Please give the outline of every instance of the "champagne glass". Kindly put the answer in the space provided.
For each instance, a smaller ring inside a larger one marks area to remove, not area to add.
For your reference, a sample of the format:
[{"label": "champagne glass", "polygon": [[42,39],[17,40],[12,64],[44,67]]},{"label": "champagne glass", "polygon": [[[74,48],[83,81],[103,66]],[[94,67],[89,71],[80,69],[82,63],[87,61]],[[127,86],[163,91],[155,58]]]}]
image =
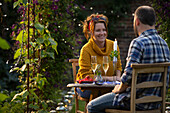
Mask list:
[{"label": "champagne glass", "polygon": [[95,72],[97,68],[97,57],[95,56],[91,56],[91,67],[93,71],[93,72],[95,76]]},{"label": "champagne glass", "polygon": [[[103,56],[103,69],[105,73],[105,77],[106,76],[106,73],[109,67],[109,61],[108,56]],[[104,82],[106,85],[106,78],[105,78],[105,82]]]}]

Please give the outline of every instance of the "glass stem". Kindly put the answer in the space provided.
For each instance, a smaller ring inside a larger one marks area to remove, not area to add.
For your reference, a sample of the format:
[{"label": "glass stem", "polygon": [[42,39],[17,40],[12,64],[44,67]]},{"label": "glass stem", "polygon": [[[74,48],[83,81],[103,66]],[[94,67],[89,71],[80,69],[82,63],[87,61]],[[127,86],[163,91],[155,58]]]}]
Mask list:
[{"label": "glass stem", "polygon": [[106,82],[106,71],[105,73],[105,84]]}]

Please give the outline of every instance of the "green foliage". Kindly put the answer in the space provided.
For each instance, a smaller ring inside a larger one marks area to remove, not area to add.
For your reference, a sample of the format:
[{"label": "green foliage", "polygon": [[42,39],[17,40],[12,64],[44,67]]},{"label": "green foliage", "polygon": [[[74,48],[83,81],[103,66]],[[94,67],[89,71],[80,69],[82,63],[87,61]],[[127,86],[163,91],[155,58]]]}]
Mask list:
[{"label": "green foliage", "polygon": [[[61,98],[61,90],[66,88],[66,84],[70,82],[73,79],[70,79],[71,75],[69,72],[71,70],[70,65],[68,62],[68,58],[73,58],[75,53],[74,46],[76,46],[76,41],[78,37],[73,30],[74,26],[73,17],[74,19],[75,7],[74,0],[60,0],[56,1],[48,0],[38,0],[33,3],[32,2],[28,4],[25,0],[19,0],[13,3],[13,7],[18,8],[18,12],[22,15],[17,25],[14,25],[13,30],[12,37],[16,42],[15,53],[13,58],[17,60],[13,63],[18,66],[11,69],[11,72],[15,70],[19,73],[19,78],[21,85],[17,87],[21,89],[20,93],[15,94],[11,102],[15,102],[19,100],[24,103],[26,98],[29,94],[31,104],[29,104],[29,107],[38,112],[47,112],[50,108],[47,103],[47,101],[52,99],[56,102],[58,102],[58,99]],[[29,65],[30,85],[29,93],[26,89],[27,83],[26,77],[27,73],[26,65]],[[29,33],[28,32],[28,15],[30,18],[30,24]],[[34,10],[35,12],[35,19],[33,19],[34,15],[33,14],[33,8],[35,4],[36,6]],[[28,10],[27,8],[30,4],[30,15],[27,14]],[[30,36],[29,45],[28,44],[28,33]],[[27,57],[29,52],[29,60]],[[28,50],[28,45],[30,49]]]},{"label": "green foliage", "polygon": [[11,101],[12,103],[14,99],[15,100],[17,97],[22,96],[23,98],[27,98],[25,97],[29,95],[29,92],[26,90],[24,90],[20,93],[15,95]]},{"label": "green foliage", "polygon": [[25,102],[23,102],[19,100],[15,101],[16,102],[11,102],[11,100],[13,97],[17,92],[15,91],[9,92],[6,90],[4,90],[4,92],[3,90],[1,94],[0,92],[0,95],[5,95],[5,96],[3,100],[4,101],[0,101],[0,113],[23,113],[25,108]]},{"label": "green foliage", "polygon": [[157,29],[162,38],[165,39],[165,40],[169,46],[170,48],[170,28],[169,30],[170,24],[170,14],[169,16],[170,7],[166,4],[168,4],[168,1],[164,0],[154,0],[153,5],[154,8],[156,12],[157,17],[156,26]]},{"label": "green foliage", "polygon": [[[153,4],[152,4],[155,10],[157,16],[156,27],[159,33],[164,40],[165,38],[165,40],[167,43],[170,49],[170,28],[169,30],[170,22],[170,14],[169,16],[170,7],[168,5],[169,2],[165,0],[154,0]],[[166,96],[166,98],[167,96],[166,101],[170,102],[170,88],[169,86],[168,93]]]},{"label": "green foliage", "polygon": [[96,75],[101,75],[101,64],[97,64]]},{"label": "green foliage", "polygon": [[0,93],[0,102],[1,102],[8,98],[8,96],[4,94]]},{"label": "green foliage", "polygon": [[119,55],[121,54],[119,52],[115,50],[116,51],[112,51],[110,55],[111,60],[112,62],[114,57],[118,58],[118,54]]}]

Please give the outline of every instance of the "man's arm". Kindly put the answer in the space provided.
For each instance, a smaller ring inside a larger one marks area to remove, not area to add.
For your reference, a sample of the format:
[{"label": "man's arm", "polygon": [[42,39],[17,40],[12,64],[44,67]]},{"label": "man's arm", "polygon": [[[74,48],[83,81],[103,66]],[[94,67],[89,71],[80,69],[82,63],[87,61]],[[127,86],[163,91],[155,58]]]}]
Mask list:
[{"label": "man's arm", "polygon": [[112,92],[116,94],[116,93],[120,93],[126,90],[128,86],[129,85],[126,85],[121,82],[121,84],[120,85],[116,85],[112,91]]}]

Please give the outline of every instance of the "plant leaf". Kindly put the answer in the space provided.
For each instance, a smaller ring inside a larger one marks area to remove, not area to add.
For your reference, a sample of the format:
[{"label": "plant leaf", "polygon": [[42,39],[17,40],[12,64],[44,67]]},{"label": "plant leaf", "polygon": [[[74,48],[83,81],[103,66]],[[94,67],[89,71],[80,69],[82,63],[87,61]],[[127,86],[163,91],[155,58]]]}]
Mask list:
[{"label": "plant leaf", "polygon": [[22,71],[24,71],[26,67],[26,64],[25,64],[19,69]]},{"label": "plant leaf", "polygon": [[29,93],[27,90],[23,90],[22,92],[15,95],[11,101],[11,102],[17,98],[19,96],[26,96],[27,95],[27,91]]},{"label": "plant leaf", "polygon": [[22,95],[23,97],[24,98],[28,96],[29,94],[30,93],[26,90],[25,90]]},{"label": "plant leaf", "polygon": [[0,93],[0,102],[4,101],[5,99],[9,98],[7,95]]},{"label": "plant leaf", "polygon": [[18,58],[20,56],[21,52],[21,48],[20,48],[15,52],[14,57],[14,59]]},{"label": "plant leaf", "polygon": [[14,71],[19,70],[19,67],[15,67],[13,68],[8,72],[10,73]]},{"label": "plant leaf", "polygon": [[30,60],[29,59],[25,59],[25,64],[29,64],[30,62]]},{"label": "plant leaf", "polygon": [[58,55],[57,46],[58,45],[52,45],[52,47],[56,52]]},{"label": "plant leaf", "polygon": [[[21,30],[19,34],[20,35],[18,35],[16,40],[18,40],[21,44],[22,42],[22,36],[23,38],[23,42],[25,42],[27,38],[26,36],[27,36],[25,32],[26,31]],[[23,37],[23,35],[24,35],[24,36]]]},{"label": "plant leaf", "polygon": [[32,102],[30,105],[29,103],[29,108],[32,108],[36,110],[39,109],[39,106],[36,104],[33,105]]},{"label": "plant leaf", "polygon": [[41,58],[43,58],[47,57],[47,54],[45,50],[42,50],[41,53]]},{"label": "plant leaf", "polygon": [[5,49],[9,49],[10,47],[7,41],[4,39],[0,37],[0,48]]},{"label": "plant leaf", "polygon": [[51,45],[57,45],[56,41],[52,38],[48,38],[49,42],[50,40]]},{"label": "plant leaf", "polygon": [[15,2],[14,1],[13,8],[14,8],[18,5],[20,1],[19,0]]},{"label": "plant leaf", "polygon": [[33,90],[30,90],[30,93],[35,96],[36,99],[40,99],[39,98]]},{"label": "plant leaf", "polygon": [[45,109],[49,106],[43,101],[42,103],[42,107]]},{"label": "plant leaf", "polygon": [[37,38],[36,42],[37,40],[37,42],[42,44],[43,42],[44,44],[44,39],[42,38]]},{"label": "plant leaf", "polygon": [[14,100],[19,96],[21,95],[17,94],[16,94],[11,101],[12,102]]},{"label": "plant leaf", "polygon": [[34,26],[35,28],[41,31],[44,29],[44,25],[39,24],[41,23],[36,23]]},{"label": "plant leaf", "polygon": [[36,103],[38,103],[39,98],[34,91],[35,91],[35,89],[31,89],[29,90],[30,92],[35,98]]},{"label": "plant leaf", "polygon": [[30,46],[36,47],[36,42],[28,42],[32,45]]},{"label": "plant leaf", "polygon": [[51,58],[56,59],[54,57],[54,53],[52,52],[46,52]]},{"label": "plant leaf", "polygon": [[58,43],[52,38],[48,38],[48,39],[50,42],[52,46],[52,47],[56,52],[58,55],[57,47]]}]

